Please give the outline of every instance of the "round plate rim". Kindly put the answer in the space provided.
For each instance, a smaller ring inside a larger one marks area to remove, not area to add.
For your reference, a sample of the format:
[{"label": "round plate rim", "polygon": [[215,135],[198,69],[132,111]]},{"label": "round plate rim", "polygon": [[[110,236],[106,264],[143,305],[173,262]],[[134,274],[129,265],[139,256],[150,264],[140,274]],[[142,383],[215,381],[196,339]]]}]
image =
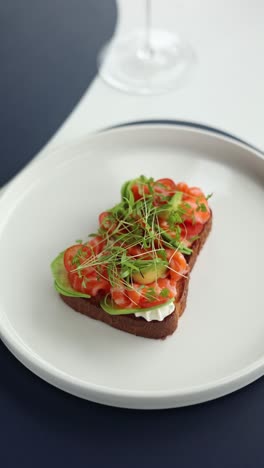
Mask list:
[{"label": "round plate rim", "polygon": [[[172,390],[161,391],[157,390],[150,391],[118,389],[87,382],[72,376],[62,371],[33,353],[31,349],[27,349],[27,345],[22,341],[8,321],[7,317],[0,316],[0,334],[2,340],[15,357],[34,373],[52,385],[76,396],[96,402],[119,407],[141,409],[163,409],[191,405],[211,400],[228,394],[252,382],[263,375],[264,365],[264,355],[252,363],[242,369],[224,377],[205,384],[185,388],[180,391]],[[264,162],[264,154],[261,150],[233,135],[218,129],[193,122],[168,120],[152,120],[150,121],[142,121],[128,122],[103,129],[100,132],[70,141],[65,144],[56,146],[47,151],[47,161],[49,153],[60,151],[64,147],[73,147],[77,144],[81,145],[99,137],[106,133],[110,133],[125,130],[129,127],[138,128],[148,128],[160,126],[162,128],[172,128],[176,126],[181,129],[214,136],[247,149]],[[23,174],[31,170],[30,163],[24,170],[15,177],[1,198],[8,194],[16,180],[23,178]],[[42,162],[47,163],[46,158],[42,159],[31,166],[37,169]]]}]

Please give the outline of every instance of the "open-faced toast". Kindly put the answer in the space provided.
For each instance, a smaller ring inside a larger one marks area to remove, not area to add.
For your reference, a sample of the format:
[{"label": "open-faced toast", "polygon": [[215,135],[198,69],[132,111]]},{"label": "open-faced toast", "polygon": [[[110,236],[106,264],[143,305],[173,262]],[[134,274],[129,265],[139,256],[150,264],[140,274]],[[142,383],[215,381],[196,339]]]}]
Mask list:
[{"label": "open-faced toast", "polygon": [[[76,311],[96,320],[101,321],[117,329],[139,336],[156,339],[164,339],[176,330],[179,318],[185,310],[191,271],[212,227],[212,212],[208,206],[207,199],[199,188],[190,188],[185,184],[175,184],[169,179],[161,179],[155,182],[151,179],[140,178],[123,185],[122,196],[125,201],[131,195],[130,206],[140,206],[140,200],[149,200],[153,197],[163,201],[158,205],[157,218],[159,223],[158,236],[155,240],[155,257],[153,253],[153,245],[140,245],[138,250],[135,250],[135,241],[132,247],[124,242],[127,252],[122,251],[118,258],[118,267],[115,272],[114,280],[111,272],[107,266],[106,259],[110,258],[117,245],[120,246],[120,238],[115,239],[116,217],[116,206],[114,210],[114,217],[110,216],[111,211],[101,214],[99,218],[100,226],[98,234],[104,243],[104,250],[98,247],[98,243],[93,240],[84,244],[78,244],[66,250],[63,254],[63,264],[60,264],[60,269],[53,268],[55,287],[66,304]],[[175,231],[179,235],[174,237],[169,220],[173,212],[180,223],[175,223]],[[123,267],[127,260],[132,261],[131,269],[139,265],[140,271],[131,270],[129,277]],[[61,283],[59,271],[64,270],[68,276],[69,286]],[[145,265],[155,260],[155,279]],[[177,270],[178,263],[174,261],[177,256],[185,261],[185,268]],[[95,266],[100,258],[104,258],[104,264],[95,272]],[[170,304],[170,312],[163,317],[161,312]],[[135,230],[134,225],[142,224],[140,217],[134,219],[133,234]],[[125,220],[120,231],[125,233],[121,239],[127,239],[127,234],[124,230]],[[157,183],[157,192],[145,187],[154,187]],[[167,260],[162,260],[162,255],[166,251]],[[128,278],[126,281],[121,283],[119,278]],[[157,287],[157,283],[163,284],[163,289]],[[167,202],[174,198],[172,206]],[[122,214],[124,220],[131,219]],[[133,189],[133,184],[137,183],[137,188]],[[160,315],[155,316],[157,308]],[[98,261],[90,262],[93,257]],[[112,283],[118,279],[119,284]],[[159,271],[160,263],[164,264]],[[199,235],[192,235],[199,231]],[[152,295],[148,295],[151,289]],[[110,268],[115,268],[109,264]]]},{"label": "open-faced toast", "polygon": [[[186,307],[190,275],[190,271],[186,278],[180,279],[177,284],[177,295],[175,299],[175,309],[173,313],[168,316],[161,322],[156,320],[148,322],[142,317],[137,317],[133,314],[123,315],[111,315],[104,311],[100,306],[100,297],[90,299],[78,297],[72,297],[61,295],[62,300],[69,306],[76,311],[96,320],[101,321],[115,328],[139,336],[155,339],[162,339],[173,333],[177,327],[179,318],[183,313]],[[212,216],[205,225],[199,239],[196,240],[193,246],[193,253],[188,258],[189,265],[191,271],[196,261],[197,257],[205,242],[210,232],[212,224]]]}]

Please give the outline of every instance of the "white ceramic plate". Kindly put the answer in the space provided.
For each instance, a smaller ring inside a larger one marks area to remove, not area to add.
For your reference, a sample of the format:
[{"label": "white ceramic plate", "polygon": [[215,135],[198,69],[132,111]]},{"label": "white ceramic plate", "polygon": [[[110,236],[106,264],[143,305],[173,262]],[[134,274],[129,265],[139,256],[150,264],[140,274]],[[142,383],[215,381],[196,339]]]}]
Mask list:
[{"label": "white ceramic plate", "polygon": [[[1,269],[0,296],[0,325],[1,337],[13,354],[36,374],[61,389],[89,400],[117,406],[135,408],[166,408],[192,404],[212,399],[238,389],[262,375],[264,366],[264,312],[263,275],[264,253],[263,249],[264,229],[263,214],[264,162],[261,154],[232,139],[201,130],[183,127],[149,125],[117,129],[98,134],[56,151],[26,169],[12,183],[0,201],[0,247]],[[142,174],[159,178],[168,177],[202,187],[207,193],[215,192],[211,202],[214,213],[214,227],[192,274],[187,308],[175,333],[164,341],[149,340],[126,334],[74,312],[63,303],[53,289],[49,264],[59,251],[96,229],[98,214],[118,201],[120,187],[123,181]]]}]

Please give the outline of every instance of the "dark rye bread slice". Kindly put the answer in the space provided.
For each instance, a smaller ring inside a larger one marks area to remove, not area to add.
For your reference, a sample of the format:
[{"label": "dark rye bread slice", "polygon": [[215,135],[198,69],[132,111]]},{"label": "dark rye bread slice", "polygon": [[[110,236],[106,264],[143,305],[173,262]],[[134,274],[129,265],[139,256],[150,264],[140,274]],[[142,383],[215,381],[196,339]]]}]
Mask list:
[{"label": "dark rye bread slice", "polygon": [[[177,295],[175,301],[175,311],[162,321],[154,321],[148,322],[143,318],[137,317],[133,314],[119,315],[111,315],[105,312],[100,306],[100,297],[88,299],[77,297],[70,297],[61,295],[62,300],[69,306],[76,311],[89,317],[103,322],[117,329],[142,337],[156,339],[163,339],[172,334],[177,328],[179,318],[183,313],[186,306],[190,274],[185,278],[183,278],[177,282]],[[190,272],[194,265],[198,255],[202,248],[210,232],[212,224],[212,215],[204,227],[204,228],[199,238],[194,243],[192,247],[193,251],[191,255],[186,258],[190,267]]]}]

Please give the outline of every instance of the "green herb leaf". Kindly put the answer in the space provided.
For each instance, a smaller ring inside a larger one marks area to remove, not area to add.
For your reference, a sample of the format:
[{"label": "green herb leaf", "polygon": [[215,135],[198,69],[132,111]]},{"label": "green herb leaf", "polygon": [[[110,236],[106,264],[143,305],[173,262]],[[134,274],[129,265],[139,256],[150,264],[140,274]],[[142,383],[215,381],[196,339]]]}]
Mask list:
[{"label": "green herb leaf", "polygon": [[151,302],[157,298],[155,290],[153,287],[149,287],[146,292],[145,296],[147,300],[147,301]]},{"label": "green herb leaf", "polygon": [[163,288],[161,292],[160,291],[160,296],[164,298],[167,298],[169,295],[169,289],[167,288]]}]

